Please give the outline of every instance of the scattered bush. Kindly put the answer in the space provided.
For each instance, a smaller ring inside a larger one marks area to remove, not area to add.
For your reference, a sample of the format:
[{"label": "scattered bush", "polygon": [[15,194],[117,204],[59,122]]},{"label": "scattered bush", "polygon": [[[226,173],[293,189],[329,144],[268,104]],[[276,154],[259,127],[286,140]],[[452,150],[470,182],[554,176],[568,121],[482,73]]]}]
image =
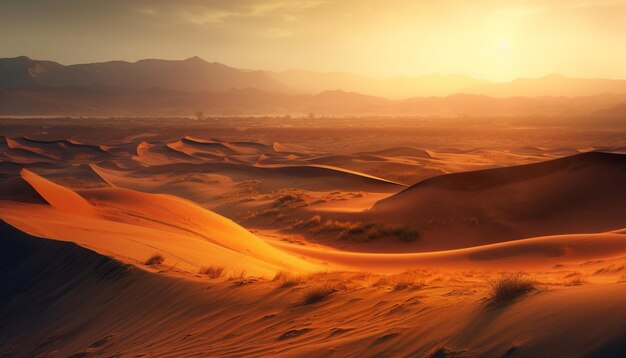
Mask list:
[{"label": "scattered bush", "polygon": [[342,233],[360,225],[359,223],[347,222],[343,222],[341,221],[328,219],[324,221],[320,215],[315,215],[307,220],[303,221],[299,221],[292,225],[290,229],[306,229],[312,233]]},{"label": "scattered bush", "polygon": [[493,303],[507,302],[520,297],[537,289],[536,282],[528,278],[521,274],[505,273],[499,278],[490,283],[490,293],[489,300]]},{"label": "scattered bush", "polygon": [[277,273],[273,279],[273,281],[278,283],[280,288],[291,287],[295,286],[300,283],[301,279],[300,278],[295,276],[288,272],[281,271]]},{"label": "scattered bush", "polygon": [[448,349],[444,346],[439,346],[433,348],[427,352],[425,354],[425,358],[452,358],[463,357],[466,355],[461,352],[458,352],[452,351]]},{"label": "scattered bush", "polygon": [[320,215],[316,215],[306,220],[297,222],[288,229],[306,229],[312,233],[321,234],[333,234],[337,235],[337,239],[356,242],[369,242],[384,238],[394,239],[399,241],[408,243],[417,241],[419,238],[419,231],[406,227],[394,227],[381,223],[365,223],[342,221],[329,219],[323,220]]},{"label": "scattered bush", "polygon": [[287,195],[283,195],[277,199],[276,199],[272,205],[274,207],[287,207],[291,208],[295,207],[306,206],[306,202],[305,201],[301,196],[297,196],[292,194],[285,194]]},{"label": "scattered bush", "polygon": [[213,280],[222,276],[224,271],[224,267],[215,265],[211,265],[207,267],[201,267],[199,271],[200,274],[205,275]]},{"label": "scattered bush", "polygon": [[145,261],[145,264],[149,266],[158,265],[162,264],[164,262],[164,258],[162,255],[158,254],[155,254],[153,255]]},{"label": "scattered bush", "polygon": [[368,223],[366,224],[361,224],[348,230],[339,237],[340,240],[357,241],[363,241],[367,242],[377,240],[383,238],[391,238],[403,242],[416,242],[419,238],[419,232],[413,229],[406,227],[392,227],[382,223]]},{"label": "scattered bush", "polygon": [[329,283],[321,283],[323,284],[318,284],[307,288],[304,292],[304,304],[307,305],[315,303],[321,301],[334,292],[335,292],[335,288]]},{"label": "scattered bush", "polygon": [[245,279],[247,275],[247,271],[245,270],[244,270],[237,272],[233,272],[229,277],[229,279],[234,280],[243,280]]},{"label": "scattered bush", "polygon": [[564,277],[564,282],[562,283],[566,286],[577,286],[586,283],[586,281],[584,277],[581,273],[577,272],[572,272]]},{"label": "scattered bush", "polygon": [[412,271],[408,271],[398,274],[390,275],[381,277],[375,284],[375,286],[391,286],[394,290],[413,289],[417,289],[425,286],[424,281],[418,272]]}]

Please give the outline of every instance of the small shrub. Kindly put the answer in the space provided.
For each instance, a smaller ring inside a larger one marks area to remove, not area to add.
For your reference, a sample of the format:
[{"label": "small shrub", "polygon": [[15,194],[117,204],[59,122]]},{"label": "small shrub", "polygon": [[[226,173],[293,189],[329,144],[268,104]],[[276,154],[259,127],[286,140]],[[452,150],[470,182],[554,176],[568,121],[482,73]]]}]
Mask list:
[{"label": "small shrub", "polygon": [[381,277],[375,284],[375,286],[391,286],[394,291],[398,290],[411,289],[418,289],[424,287],[425,285],[424,281],[419,273],[414,271],[407,271],[400,273]]},{"label": "small shrub", "polygon": [[202,267],[199,271],[200,274],[205,275],[213,280],[222,276],[224,271],[224,267],[215,265],[211,265],[207,267]]},{"label": "small shrub", "polygon": [[344,232],[339,238],[340,240],[355,241],[363,241],[368,242],[384,238],[391,238],[399,241],[408,243],[417,241],[419,238],[419,231],[406,227],[394,227],[381,223],[368,223],[366,224],[360,224]]},{"label": "small shrub", "polygon": [[272,205],[274,207],[291,207],[304,206],[305,202],[305,200],[301,197],[290,194],[288,194],[280,197],[281,198],[276,199]]},{"label": "small shrub", "polygon": [[307,288],[304,293],[304,304],[307,305],[315,303],[321,301],[334,292],[335,288],[329,283],[323,283]]},{"label": "small shrub", "polygon": [[282,271],[281,271],[277,273],[273,279],[273,281],[278,283],[281,288],[291,287],[295,286],[300,283],[300,278],[295,276],[290,273]]},{"label": "small shrub", "polygon": [[162,264],[164,262],[164,258],[162,255],[158,254],[155,254],[153,255],[145,261],[145,264],[149,266],[158,265]]},{"label": "small shrub", "polygon": [[243,270],[238,272],[234,272],[230,275],[229,279],[234,280],[244,280],[247,276],[247,271],[245,270]]},{"label": "small shrub", "polygon": [[458,352],[452,351],[448,349],[444,346],[436,346],[438,347],[433,347],[432,349],[425,353],[425,358],[453,358],[466,356],[461,352]]},{"label": "small shrub", "polygon": [[312,233],[321,234],[327,234],[338,233],[342,234],[348,230],[358,226],[358,223],[348,222],[344,222],[336,220],[328,219],[324,221],[320,215],[316,215],[304,221],[299,221],[293,224],[289,229],[306,229]]},{"label": "small shrub", "polygon": [[581,273],[577,272],[573,272],[565,276],[563,284],[566,286],[578,286],[583,284],[587,282],[586,281],[584,277]]},{"label": "small shrub", "polygon": [[489,298],[492,303],[496,303],[507,302],[522,296],[537,289],[536,282],[518,273],[517,274],[507,273],[490,283],[490,289],[491,289]]}]

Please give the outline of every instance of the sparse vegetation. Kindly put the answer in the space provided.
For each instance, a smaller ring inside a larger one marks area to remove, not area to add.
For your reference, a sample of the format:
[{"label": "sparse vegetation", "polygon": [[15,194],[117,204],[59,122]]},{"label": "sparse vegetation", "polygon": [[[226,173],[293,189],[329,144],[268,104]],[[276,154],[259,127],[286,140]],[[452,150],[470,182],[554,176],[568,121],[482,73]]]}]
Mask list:
[{"label": "sparse vegetation", "polygon": [[283,195],[276,199],[272,205],[274,207],[285,207],[292,208],[297,207],[306,206],[306,202],[301,194],[293,193],[295,194],[289,194]]},{"label": "sparse vegetation", "polygon": [[321,234],[336,234],[338,240],[343,240],[355,242],[369,242],[380,239],[387,238],[408,243],[417,241],[419,238],[419,231],[406,227],[394,227],[381,223],[367,223],[351,222],[328,219],[323,220],[320,215],[316,215],[306,220],[297,222],[290,227],[290,229],[306,229],[312,233]]},{"label": "sparse vegetation", "polygon": [[500,303],[507,302],[520,297],[537,289],[537,285],[535,281],[519,273],[506,273],[490,283],[490,291],[489,300],[493,303]]},{"label": "sparse vegetation", "polygon": [[229,279],[234,280],[243,280],[246,278],[247,274],[246,270],[244,270],[237,272],[233,272],[229,277]]},{"label": "sparse vegetation", "polygon": [[206,267],[202,267],[199,271],[199,273],[208,277],[208,278],[215,279],[223,276],[224,268],[225,267],[215,265],[211,265]]},{"label": "sparse vegetation", "polygon": [[299,229],[305,229],[311,233],[320,234],[331,234],[340,235],[345,232],[359,225],[358,223],[348,222],[344,222],[336,220],[326,219],[328,220],[323,220],[320,215],[315,215],[307,220],[301,220],[295,223],[289,227],[290,230]]},{"label": "sparse vegetation", "polygon": [[393,290],[416,289],[423,287],[425,285],[424,281],[418,272],[414,271],[406,271],[399,274],[390,275],[386,276],[382,276],[375,284],[375,286],[390,286]]},{"label": "sparse vegetation", "polygon": [[314,285],[309,287],[304,291],[304,295],[303,302],[306,305],[312,304],[324,300],[328,296],[334,292],[335,292],[335,287],[327,282],[322,283]]},{"label": "sparse vegetation", "polygon": [[434,347],[425,354],[425,358],[452,358],[466,356],[460,352],[455,352],[450,350],[443,346],[436,346],[438,347]]},{"label": "sparse vegetation", "polygon": [[573,272],[569,274],[567,274],[564,278],[564,285],[567,286],[578,286],[584,284],[586,281],[583,275],[579,272]]},{"label": "sparse vegetation", "polygon": [[360,224],[343,233],[339,238],[340,240],[357,241],[361,241],[368,242],[383,238],[391,238],[403,242],[416,242],[419,238],[419,234],[416,230],[405,227],[394,227],[381,223],[369,223],[365,224]]},{"label": "sparse vegetation", "polygon": [[294,275],[288,272],[282,271],[281,271],[277,273],[273,279],[273,281],[278,283],[281,288],[291,287],[295,286],[299,284],[301,280],[301,278]]},{"label": "sparse vegetation", "polygon": [[149,266],[158,265],[162,264],[164,262],[164,258],[162,255],[158,254],[155,254],[153,255],[145,261],[145,264]]}]

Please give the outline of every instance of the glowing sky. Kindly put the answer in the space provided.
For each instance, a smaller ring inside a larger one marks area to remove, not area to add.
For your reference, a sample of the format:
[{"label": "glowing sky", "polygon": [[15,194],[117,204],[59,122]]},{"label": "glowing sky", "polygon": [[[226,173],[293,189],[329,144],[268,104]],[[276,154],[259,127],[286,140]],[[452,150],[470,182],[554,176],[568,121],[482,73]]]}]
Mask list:
[{"label": "glowing sky", "polygon": [[440,73],[457,73],[493,80],[507,80],[517,77],[540,76],[555,72],[577,77],[626,78],[626,1],[596,0],[540,0],[465,1],[355,0],[335,1],[313,0],[220,0],[216,1],[184,0],[0,0],[0,57],[27,56],[58,61],[65,64],[121,59],[132,60],[147,58],[181,59],[197,55],[205,59],[243,68],[277,70],[300,68],[322,71],[346,71],[378,77]]}]

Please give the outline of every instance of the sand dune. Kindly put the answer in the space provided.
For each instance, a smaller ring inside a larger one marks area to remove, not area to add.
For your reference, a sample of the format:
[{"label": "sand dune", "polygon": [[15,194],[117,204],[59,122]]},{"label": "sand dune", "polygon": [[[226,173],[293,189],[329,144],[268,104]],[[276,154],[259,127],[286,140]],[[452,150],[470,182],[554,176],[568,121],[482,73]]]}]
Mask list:
[{"label": "sand dune", "polygon": [[53,208],[60,211],[81,216],[84,215],[89,215],[93,213],[93,208],[88,202],[79,195],[72,191],[45,179],[24,168],[20,174],[23,180],[32,186],[33,189]]},{"label": "sand dune", "polygon": [[81,190],[80,194],[53,183],[27,170],[23,170],[21,176],[41,197],[47,205],[41,205],[40,200],[33,204],[32,195],[27,189],[23,191],[24,198],[12,198],[13,202],[0,202],[0,218],[27,232],[49,238],[77,243],[128,262],[140,263],[155,253],[160,253],[180,269],[195,272],[202,266],[217,265],[223,266],[232,273],[237,270],[254,275],[273,275],[280,269],[299,270],[310,270],[316,266],[272,248],[267,244],[230,220],[201,208],[194,204],[178,198],[164,195],[151,195],[120,188],[89,189]]},{"label": "sand dune", "polygon": [[0,261],[6,264],[0,272],[0,280],[7,283],[0,292],[1,346],[4,352],[16,356],[118,355],[196,356],[337,356],[356,355],[467,356],[497,357],[515,354],[534,357],[567,356],[619,356],[624,353],[624,284],[612,284],[559,288],[537,293],[506,306],[489,306],[480,298],[484,291],[470,280],[462,284],[452,280],[445,289],[439,285],[415,290],[397,290],[368,286],[357,280],[315,305],[302,305],[301,298],[306,287],[278,288],[271,281],[240,285],[232,281],[210,283],[178,279],[143,271],[69,243],[55,242],[29,236],[2,223],[0,227]]},{"label": "sand dune", "polygon": [[358,154],[363,154],[383,156],[403,156],[423,158],[432,158],[431,154],[427,150],[413,147],[397,147],[371,152],[364,152]]},{"label": "sand dune", "polygon": [[57,162],[57,160],[53,158],[22,148],[18,148],[14,147],[7,150],[3,153],[6,158],[12,162],[16,163],[25,164],[37,163],[46,162]]},{"label": "sand dune", "polygon": [[26,150],[52,159],[61,160],[93,160],[97,158],[105,158],[109,154],[99,146],[79,143],[69,140],[38,140],[25,137],[20,138],[6,138],[9,148]]},{"label": "sand dune", "polygon": [[275,246],[298,255],[302,255],[345,270],[373,270],[377,272],[401,272],[405,270],[428,268],[440,268],[497,270],[501,268],[525,270],[530,271],[545,270],[557,265],[576,263],[581,263],[586,261],[626,257],[626,234],[615,232],[561,235],[532,238],[461,249],[419,253],[394,253],[386,254],[351,252],[316,246],[309,247],[276,240],[271,241]]},{"label": "sand dune", "polygon": [[452,249],[552,234],[596,232],[620,228],[626,220],[626,191],[623,184],[626,180],[626,155],[590,152],[569,157],[535,164],[446,175],[428,179],[377,203],[364,217],[368,219],[415,227],[421,232],[420,248],[427,250]]},{"label": "sand dune", "polygon": [[146,142],[142,142],[138,144],[136,151],[137,155],[136,160],[143,164],[152,165],[159,165],[182,162],[197,162],[196,158],[176,149],[174,149],[165,144],[151,144]]},{"label": "sand dune", "polygon": [[[0,142],[0,302],[0,356],[299,356],[536,357],[571,356],[624,356],[626,228],[625,155],[587,152],[601,147],[586,137],[579,142],[550,145],[534,140],[517,140],[498,146],[483,138],[472,147],[453,134],[432,132],[410,141],[397,140],[406,132],[330,132],[298,129],[272,132],[247,118],[238,129],[202,128],[213,121],[190,121],[187,128],[159,133],[150,126],[162,126],[161,121],[149,120],[135,128],[129,121],[120,122],[119,134],[103,137],[101,126],[90,131],[67,129],[67,141],[57,134],[24,135],[18,122]],[[531,281],[532,289],[503,302],[493,300],[491,286],[502,272],[511,272]],[[601,148],[617,152],[623,144],[611,134]],[[224,270],[215,279],[200,271],[210,265]],[[432,146],[420,143],[431,135],[446,137]],[[158,253],[165,261],[147,265],[146,260]],[[368,145],[351,143],[356,138]]]},{"label": "sand dune", "polygon": [[310,165],[270,166],[256,166],[233,163],[205,163],[203,164],[177,164],[163,165],[142,169],[142,173],[151,175],[182,172],[195,173],[217,173],[230,176],[237,180],[244,180],[252,178],[260,180],[267,190],[273,190],[296,186],[301,188],[313,190],[331,190],[336,189],[359,190],[368,190],[382,192],[392,192],[402,187],[402,185],[378,178],[337,168]]},{"label": "sand dune", "polygon": [[79,164],[77,165],[61,166],[57,168],[42,168],[35,166],[28,168],[32,171],[45,178],[63,186],[73,189],[81,189],[103,187],[112,187],[114,185],[102,176],[95,164]]}]

